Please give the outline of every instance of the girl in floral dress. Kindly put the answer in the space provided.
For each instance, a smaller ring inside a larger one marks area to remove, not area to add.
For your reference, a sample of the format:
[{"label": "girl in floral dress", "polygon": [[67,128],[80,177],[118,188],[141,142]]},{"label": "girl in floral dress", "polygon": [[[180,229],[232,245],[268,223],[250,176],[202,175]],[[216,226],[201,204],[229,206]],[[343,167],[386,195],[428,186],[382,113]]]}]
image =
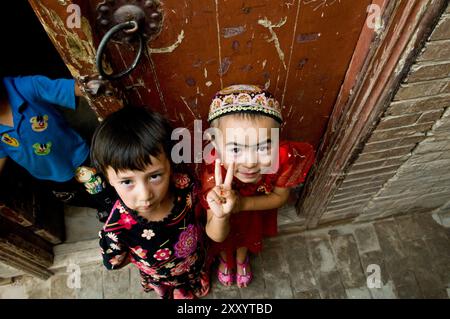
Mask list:
[{"label": "girl in floral dress", "polygon": [[190,299],[205,296],[209,290],[209,278],[204,270],[205,258],[205,250],[203,233],[204,229],[198,221],[194,209],[194,182],[189,174],[177,172],[170,158],[172,142],[171,137],[171,127],[163,117],[156,113],[149,112],[143,108],[125,107],[105,119],[97,129],[94,135],[91,148],[91,156],[96,168],[106,175],[109,182],[116,190],[119,196],[100,234],[100,243],[105,267],[110,270],[120,268],[131,262],[140,270],[142,286],[146,292],[153,290],[163,299]]},{"label": "girl in floral dress", "polygon": [[[219,258],[218,279],[224,285],[228,286],[236,282],[239,288],[247,287],[253,279],[248,253],[259,253],[262,248],[262,239],[266,236],[273,236],[277,234],[277,209],[287,202],[290,188],[302,183],[314,161],[314,151],[311,145],[303,142],[278,141],[278,131],[282,122],[281,107],[270,93],[254,85],[233,85],[218,92],[211,103],[208,120],[212,128],[217,130],[210,136],[214,148],[209,157],[205,156],[207,162],[203,169],[202,186],[202,203],[207,211],[206,233],[212,240],[209,250],[210,256]],[[226,169],[226,178],[222,179]]]}]

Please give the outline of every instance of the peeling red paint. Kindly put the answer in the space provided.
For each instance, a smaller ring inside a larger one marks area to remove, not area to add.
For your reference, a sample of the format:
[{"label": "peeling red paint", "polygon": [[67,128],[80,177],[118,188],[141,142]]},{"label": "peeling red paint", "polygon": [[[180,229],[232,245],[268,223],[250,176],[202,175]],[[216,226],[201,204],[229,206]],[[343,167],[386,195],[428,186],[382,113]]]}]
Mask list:
[{"label": "peeling red paint", "polygon": [[315,41],[320,38],[321,33],[302,33],[304,34],[299,34],[296,38],[296,42],[299,43],[304,43],[308,42]]},{"label": "peeling red paint", "polygon": [[246,30],[246,26],[238,26],[240,27],[235,27],[223,28],[222,31],[222,35],[224,38],[228,38],[236,36],[241,34],[245,32]]}]

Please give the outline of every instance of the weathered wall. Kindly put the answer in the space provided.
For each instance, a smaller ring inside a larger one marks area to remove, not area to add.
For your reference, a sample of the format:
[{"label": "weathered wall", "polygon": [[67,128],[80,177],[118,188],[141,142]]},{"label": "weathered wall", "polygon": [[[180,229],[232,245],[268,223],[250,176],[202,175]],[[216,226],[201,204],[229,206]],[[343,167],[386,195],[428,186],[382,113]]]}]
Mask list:
[{"label": "weathered wall", "polygon": [[349,168],[341,186],[328,206],[326,212],[322,217],[321,224],[353,217],[355,222],[376,219],[399,214],[430,211],[440,208],[443,213],[450,205],[450,5],[441,18],[380,121],[354,162]]}]

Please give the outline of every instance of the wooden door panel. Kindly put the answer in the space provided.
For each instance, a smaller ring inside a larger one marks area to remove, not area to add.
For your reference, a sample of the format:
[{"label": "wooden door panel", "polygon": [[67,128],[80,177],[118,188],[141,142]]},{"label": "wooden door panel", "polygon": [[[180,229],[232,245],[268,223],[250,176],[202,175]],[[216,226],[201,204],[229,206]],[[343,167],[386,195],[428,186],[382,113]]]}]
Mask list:
[{"label": "wooden door panel", "polygon": [[[286,1],[183,1],[167,0],[161,2],[164,19],[162,30],[156,39],[148,43],[148,53],[129,77],[113,84],[121,87],[129,103],[148,106],[168,116],[176,126],[192,127],[193,119],[206,118],[211,97],[219,88],[238,83],[253,83],[267,87],[283,104],[285,119],[283,137],[295,140],[305,140],[317,146],[323,134],[366,17],[366,9],[371,0],[357,1],[320,0]],[[136,53],[128,44],[111,45],[108,60],[116,71],[129,65]],[[95,16],[96,7],[103,1],[89,1],[90,16]],[[105,32],[94,26],[96,45]],[[95,26],[95,21],[89,21]]]},{"label": "wooden door panel", "polygon": [[163,28],[159,37],[149,44],[150,52],[170,47],[169,52],[157,53],[151,53],[150,59],[154,69],[152,76],[156,77],[160,96],[159,108],[164,110],[174,122],[175,126],[192,127],[193,120],[203,118],[202,107],[206,100],[206,95],[212,96],[214,89],[205,85],[214,75],[207,69],[218,69],[218,51],[216,50],[217,42],[208,31],[215,27],[214,2],[196,1],[187,2],[165,1],[162,5],[165,18]]},{"label": "wooden door panel", "polygon": [[[76,4],[80,7],[82,15],[81,18],[80,28],[72,28],[68,26],[67,22],[71,12],[67,10],[69,5],[74,4],[75,1],[66,0],[61,1],[45,0],[28,0],[36,15],[73,77],[79,80],[83,77],[89,77],[97,74],[97,70],[95,64],[96,44],[94,41],[96,38],[96,33],[92,23],[95,17],[95,13],[90,8],[89,1],[77,1]],[[116,91],[114,95],[109,96],[105,95],[93,96],[87,93],[85,96],[93,110],[101,117],[122,107],[121,93]],[[114,91],[111,85],[106,85],[109,90]]]},{"label": "wooden door panel", "polygon": [[[235,83],[254,83],[268,88],[282,103],[285,118],[283,137],[295,140],[305,140],[317,147],[322,137],[366,17],[366,9],[371,1],[306,0],[276,1],[212,1],[208,0],[188,1],[165,0],[160,2],[163,15],[163,27],[158,37],[148,43],[147,52],[136,69],[125,79],[110,82],[118,89],[113,97],[100,96],[90,99],[91,104],[101,116],[120,108],[122,96],[128,104],[147,105],[169,117],[175,126],[192,127],[193,119],[206,119],[210,101],[214,93],[221,88]],[[56,2],[48,0],[29,0],[74,77],[96,74],[94,59],[97,46],[105,32],[95,19],[98,15],[96,8],[105,1],[87,0]],[[104,60],[117,72],[128,66],[134,58],[135,49],[132,45],[115,42],[109,46]],[[70,4],[78,4],[81,8],[82,26],[80,30],[68,28],[63,24],[68,15],[66,8]],[[141,4],[142,0],[131,2]]]}]

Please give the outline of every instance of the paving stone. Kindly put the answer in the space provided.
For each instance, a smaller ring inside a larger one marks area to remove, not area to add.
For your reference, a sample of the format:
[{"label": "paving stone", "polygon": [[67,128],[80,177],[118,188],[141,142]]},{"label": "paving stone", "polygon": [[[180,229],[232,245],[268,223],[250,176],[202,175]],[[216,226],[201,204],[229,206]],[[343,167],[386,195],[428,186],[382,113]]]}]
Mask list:
[{"label": "paving stone", "polygon": [[399,235],[403,240],[415,240],[419,239],[423,236],[424,232],[422,231],[421,227],[414,218],[410,215],[404,215],[406,216],[395,217],[396,222]]},{"label": "paving stone", "polygon": [[224,286],[218,282],[217,276],[212,276],[211,284],[211,288],[212,296],[215,299],[240,299],[242,298],[240,292],[240,290],[235,284],[229,287]]},{"label": "paving stone", "polygon": [[375,223],[375,227],[382,251],[383,251],[384,259],[387,270],[394,283],[399,298],[423,298],[413,272],[408,266],[408,259],[400,238],[397,231],[395,221],[391,220],[387,221]]},{"label": "paving stone", "polygon": [[146,293],[143,289],[142,285],[141,284],[141,277],[138,268],[134,266],[130,266],[130,275],[129,294],[131,299],[159,299],[159,296],[153,291],[148,292]]},{"label": "paving stone", "polygon": [[430,263],[436,271],[440,277],[440,281],[446,286],[450,287],[450,248],[449,250],[450,243],[447,237],[437,236],[432,239],[428,239],[424,240],[430,257]]},{"label": "paving stone", "polygon": [[53,277],[51,277],[45,281],[30,276],[25,278],[24,279],[21,283],[21,284],[25,286],[25,290],[28,297],[26,298],[33,299],[48,299],[50,298],[50,294],[51,284]]},{"label": "paving stone", "polygon": [[362,287],[358,288],[353,288],[345,289],[347,297],[350,299],[372,299],[372,297],[367,287]]},{"label": "paving stone", "polygon": [[424,214],[417,214],[413,215],[413,218],[420,227],[421,231],[423,235],[422,238],[433,240],[439,238],[442,240],[450,240],[450,236],[448,234],[448,230],[440,225],[433,219],[431,214],[426,213]]},{"label": "paving stone", "polygon": [[331,246],[327,239],[316,239],[308,239],[307,244],[309,247],[310,259],[313,265],[314,271],[314,276],[318,284],[321,297],[325,299],[337,299],[346,298],[345,289],[340,278],[340,274],[337,270],[336,263]]},{"label": "paving stone", "polygon": [[361,264],[365,274],[366,280],[366,286],[368,277],[374,273],[374,268],[379,268],[380,273],[381,285],[387,284],[390,279],[390,277],[385,264],[384,259],[383,253],[380,251],[370,251],[360,255]]},{"label": "paving stone", "polygon": [[433,265],[430,262],[431,260],[427,250],[426,243],[422,240],[416,240],[412,241],[404,241],[403,243],[406,252],[408,256],[409,266],[414,272],[416,280],[424,298],[438,299],[446,298],[446,293],[445,288],[441,283],[441,279],[434,269]]},{"label": "paving stone", "polygon": [[340,236],[331,236],[331,241],[334,252],[336,259],[338,268],[341,275],[343,285],[347,288],[357,288],[362,286],[366,284],[366,278],[365,278],[359,257],[358,250],[354,237],[350,234],[346,235]]},{"label": "paving stone", "polygon": [[64,212],[65,218],[66,234],[66,238],[65,243],[77,242],[85,240],[93,239],[97,239],[99,230],[104,226],[98,220],[96,216],[97,214],[96,210],[91,208],[70,206],[65,206]]},{"label": "paving stone", "polygon": [[387,219],[389,220],[384,220],[377,222],[373,223],[377,236],[381,249],[384,249],[383,243],[385,247],[391,248],[395,250],[396,254],[403,255],[400,237],[398,231],[397,225],[394,219]]},{"label": "paving stone", "polygon": [[130,275],[129,268],[130,266],[123,267],[125,268],[114,270],[109,270],[105,269],[102,271],[103,283],[103,295],[105,299],[125,299],[129,298],[129,293]]},{"label": "paving stone", "polygon": [[11,284],[0,287],[0,299],[26,299],[29,297],[28,296],[25,290],[25,286],[13,283]]},{"label": "paving stone", "polygon": [[0,286],[3,285],[10,284],[10,282],[8,282],[8,279],[20,276],[25,275],[25,272],[19,270],[4,263],[0,261]]},{"label": "paving stone", "polygon": [[273,299],[274,298],[293,298],[293,294],[291,286],[291,281],[285,255],[283,253],[283,248],[280,242],[280,245],[276,245],[269,247],[265,247],[261,254],[264,270],[264,274],[265,284],[267,288],[265,291],[265,298]]},{"label": "paving stone", "polygon": [[387,282],[388,283],[382,284],[380,288],[369,288],[369,291],[374,299],[396,299],[397,297],[394,286],[391,280]]},{"label": "paving stone", "polygon": [[336,263],[331,246],[327,239],[317,238],[307,240],[308,249],[310,256],[310,260],[314,266],[315,270],[323,273],[330,272],[336,270]]},{"label": "paving stone", "polygon": [[379,251],[380,247],[376,233],[374,228],[372,224],[368,224],[355,228],[354,233],[355,239],[357,243],[358,249],[360,253],[366,253],[372,251]]},{"label": "paving stone", "polygon": [[309,258],[308,246],[306,240],[303,236],[296,236],[294,237],[290,237],[283,240],[284,244],[284,250],[294,291],[294,296],[299,292],[305,292],[307,297],[310,294],[306,292],[311,292],[312,293],[317,290],[318,286],[313,274],[312,264]]},{"label": "paving stone", "polygon": [[415,274],[411,271],[407,271],[403,273],[404,278],[396,277],[394,279],[394,283],[396,292],[399,299],[422,299],[424,298],[415,280]]},{"label": "paving stone", "polygon": [[103,270],[99,267],[88,267],[84,268],[81,268],[81,272],[80,289],[77,289],[77,299],[103,299],[103,291],[102,274]]},{"label": "paving stone", "polygon": [[13,299],[23,298],[32,299],[50,299],[50,289],[51,283],[53,276],[46,280],[42,280],[38,278],[34,277],[30,275],[20,275],[20,276],[9,278],[4,278],[5,282],[3,285],[0,285],[0,299],[5,299],[10,297],[1,297],[4,295],[8,295],[12,292],[7,292],[11,289],[16,293],[20,292],[22,293]]},{"label": "paving stone", "polygon": [[342,283],[340,279],[340,275],[338,271],[333,271],[317,275],[316,273],[317,280],[320,288],[320,292],[321,298],[326,299],[345,299],[347,296],[345,290],[345,288]]},{"label": "paving stone", "polygon": [[297,299],[321,299],[320,294],[318,290],[312,290],[310,291],[294,291],[294,298]]},{"label": "paving stone", "polygon": [[13,283],[13,282],[12,278],[6,278],[0,277],[0,286],[9,285]]},{"label": "paving stone", "polygon": [[50,293],[50,299],[75,299],[77,294],[76,290],[76,286],[71,286],[71,278],[72,274],[68,274],[62,273],[64,274],[59,274],[52,276],[51,282]]}]

